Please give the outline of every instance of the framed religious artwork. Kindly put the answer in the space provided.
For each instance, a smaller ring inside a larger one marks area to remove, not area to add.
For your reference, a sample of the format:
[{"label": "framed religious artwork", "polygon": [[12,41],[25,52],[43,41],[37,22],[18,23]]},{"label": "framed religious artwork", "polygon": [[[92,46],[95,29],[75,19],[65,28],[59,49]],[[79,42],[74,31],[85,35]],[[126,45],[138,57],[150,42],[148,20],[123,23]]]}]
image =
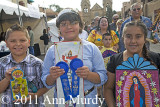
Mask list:
[{"label": "framed religious artwork", "polygon": [[[56,65],[65,70],[65,73],[58,78],[56,82],[57,88],[57,98],[60,99],[64,99],[65,103],[58,103],[58,107],[73,106],[80,107],[84,107],[84,103],[77,103],[78,100],[75,99],[79,98],[77,99],[84,99],[84,91],[83,78],[79,78],[76,74],[75,72],[77,69],[78,68],[83,66],[82,53],[82,43],[77,41],[78,42],[74,41],[75,42],[57,42],[53,45],[55,45],[55,61]],[[85,100],[81,100],[83,101]]]},{"label": "framed religious artwork", "polygon": [[28,92],[27,81],[25,77],[24,76],[24,72],[20,69],[17,69],[13,70],[11,74],[13,79],[10,80],[11,90],[12,95],[12,99],[13,101],[19,99],[26,98],[28,96]]},{"label": "framed religious artwork", "polygon": [[153,65],[151,65],[151,62],[143,60],[145,59],[141,57],[140,58],[138,54],[134,54],[134,56],[133,57],[129,57],[128,60],[123,62],[121,66],[120,64],[116,69],[116,106],[119,107],[158,107],[160,103],[159,98],[160,100],[159,87],[159,72],[157,68]]}]

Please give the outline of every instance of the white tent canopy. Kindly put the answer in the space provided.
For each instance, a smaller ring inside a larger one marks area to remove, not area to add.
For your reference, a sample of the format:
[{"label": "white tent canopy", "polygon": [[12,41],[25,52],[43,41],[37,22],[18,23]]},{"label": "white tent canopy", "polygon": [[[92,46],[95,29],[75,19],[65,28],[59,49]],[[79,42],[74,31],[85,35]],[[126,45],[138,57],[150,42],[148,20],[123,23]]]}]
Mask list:
[{"label": "white tent canopy", "polygon": [[53,19],[47,22],[48,23],[48,27],[50,27],[50,31],[52,38],[51,36],[51,41],[54,42],[58,42],[59,41],[58,36],[59,38],[58,28],[56,26],[56,18]]},{"label": "white tent canopy", "polygon": [[[19,15],[18,7],[17,4],[13,3],[9,1],[5,1],[5,0],[2,2],[1,0],[0,5],[0,12],[3,10],[6,14],[11,15],[13,15],[15,13],[17,15]],[[27,8],[23,6],[20,6],[19,4],[20,13],[21,17],[23,14],[28,17],[29,16],[30,17],[34,17],[30,15],[29,12],[28,8]],[[42,13],[39,13],[41,17],[45,14]],[[35,16],[34,18],[36,18]]]}]

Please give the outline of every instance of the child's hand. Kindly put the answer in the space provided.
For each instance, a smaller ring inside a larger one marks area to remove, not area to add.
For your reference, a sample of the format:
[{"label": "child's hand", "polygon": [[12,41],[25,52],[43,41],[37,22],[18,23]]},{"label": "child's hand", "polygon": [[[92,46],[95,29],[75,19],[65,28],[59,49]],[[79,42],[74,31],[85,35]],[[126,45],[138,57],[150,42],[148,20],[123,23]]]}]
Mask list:
[{"label": "child's hand", "polygon": [[50,74],[54,80],[55,79],[56,79],[65,73],[64,69],[60,69],[60,67],[54,66],[55,67],[51,67],[50,70]]},{"label": "child's hand", "polygon": [[81,78],[87,79],[88,76],[90,71],[88,67],[86,66],[85,66],[78,68],[76,71],[77,76],[79,76]]},{"label": "child's hand", "polygon": [[13,67],[9,69],[5,72],[5,78],[10,81],[11,78],[12,80],[11,72],[15,69],[17,69],[17,67]]},{"label": "child's hand", "polygon": [[159,41],[156,39],[154,39],[153,42],[155,44],[157,44]]}]

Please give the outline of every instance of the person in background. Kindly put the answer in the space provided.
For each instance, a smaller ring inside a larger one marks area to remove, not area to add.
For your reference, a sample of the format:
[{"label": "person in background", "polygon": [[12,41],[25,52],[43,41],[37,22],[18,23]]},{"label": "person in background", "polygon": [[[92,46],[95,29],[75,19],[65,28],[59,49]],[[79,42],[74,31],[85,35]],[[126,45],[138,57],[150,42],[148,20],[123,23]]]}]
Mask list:
[{"label": "person in background", "polygon": [[84,30],[87,31],[88,34],[90,30],[90,26],[86,25],[85,24]]},{"label": "person in background", "polygon": [[90,24],[90,29],[88,34],[93,30],[95,25],[94,21],[93,20]]},{"label": "person in background", "polygon": [[122,62],[127,60],[129,57],[133,57],[134,54],[138,54],[139,56],[144,58],[145,61],[150,61],[152,65],[156,65],[160,71],[160,58],[158,53],[155,53],[147,50],[146,45],[145,45],[148,32],[147,29],[146,25],[143,22],[139,21],[131,21],[127,23],[126,23],[123,29],[122,35],[122,39],[126,48],[126,50],[120,53],[114,55],[110,57],[110,60],[107,65],[107,69],[108,81],[105,83],[104,88],[104,94],[105,100],[108,106],[109,107],[114,107],[116,106],[115,101],[116,100],[114,95],[116,79],[116,68],[118,65],[122,65]]},{"label": "person in background", "polygon": [[51,34],[50,27],[47,28],[47,33],[49,38],[49,42],[51,42],[52,35]]},{"label": "person in background", "polygon": [[30,37],[30,41],[29,52],[30,54],[34,55],[34,34],[30,26],[28,26],[27,29]]},{"label": "person in background", "polygon": [[[93,22],[91,23],[91,26],[93,26],[93,27],[90,29],[90,33],[93,30],[97,29],[98,26],[98,23],[100,18],[99,16],[97,16],[93,19]],[[94,22],[94,23],[93,23]],[[94,26],[93,25],[94,25]]]},{"label": "person in background", "polygon": [[5,41],[5,37],[6,33],[5,32],[1,32],[0,37],[0,42],[3,41]]},{"label": "person in background", "polygon": [[[86,28],[82,30],[82,33],[79,33],[79,38],[82,39],[87,40],[88,36],[88,32],[87,31],[86,32],[87,28]],[[86,29],[86,30],[85,30],[85,29]]]},{"label": "person in background", "polygon": [[110,30],[109,21],[108,23],[108,18],[104,16],[100,18],[98,24],[97,29],[93,30],[92,30],[87,39],[88,41],[93,43],[97,46],[104,46],[103,42],[102,41],[102,35],[106,33],[110,33],[110,34],[112,37],[112,46],[114,46],[118,48],[118,45],[119,39],[116,34],[113,30]]},{"label": "person in background", "polygon": [[[44,103],[43,105],[44,99],[43,94],[47,92],[48,90],[43,84],[42,80],[41,82],[42,68],[42,60],[28,53],[27,52],[29,45],[30,47],[30,41],[29,43],[30,38],[28,32],[26,28],[22,27],[19,25],[14,25],[7,29],[6,36],[6,38],[5,38],[7,46],[10,50],[11,53],[8,55],[1,58],[0,59],[0,87],[0,93],[8,97],[6,97],[2,100],[8,103],[5,103],[1,102],[1,107],[38,107],[44,107]],[[29,96],[25,98],[26,102],[26,103],[20,102],[24,99],[19,99],[15,102],[12,101],[11,93],[11,89],[10,80],[13,79],[11,73],[14,70],[18,68],[24,71],[24,77],[26,77],[27,81],[31,83],[36,87],[37,91],[38,92],[33,92],[35,91],[29,88],[28,90],[29,94]],[[19,103],[20,104],[15,104],[15,103]],[[37,95],[37,100],[36,98]]]},{"label": "person in background", "polygon": [[47,30],[45,29],[43,29],[43,33],[44,41],[44,51],[45,55],[48,49],[49,35],[48,37]]},{"label": "person in background", "polygon": [[[10,54],[9,49],[6,45],[5,38],[6,32],[1,32],[0,37],[0,52],[2,52],[4,53],[1,53],[2,55],[0,55],[1,58],[3,55],[3,54],[5,55],[9,54],[9,52]],[[8,52],[6,54],[4,52]]]},{"label": "person in background", "polygon": [[[82,32],[83,24],[82,20],[78,12],[77,12],[72,9],[64,9],[59,13],[56,21],[56,25],[64,38],[63,42],[76,41],[81,41],[83,46],[83,54],[82,52],[83,58],[83,64],[85,65],[79,68],[75,71],[76,73],[79,77],[84,79],[84,86],[85,98],[88,99],[92,98],[96,98],[97,93],[97,89],[95,87],[103,85],[107,80],[106,69],[105,71],[104,62],[102,56],[97,46],[95,45],[94,44],[82,39],[80,39],[78,35]],[[54,56],[55,50],[54,45],[52,45],[47,52],[44,60],[43,67],[43,71],[42,78],[41,78],[43,82],[48,89],[50,89],[57,86],[56,82],[57,78],[64,74],[64,69],[60,69],[60,67],[55,66],[55,54]],[[98,107],[98,104],[95,104],[91,101],[89,101],[89,104],[85,104],[85,107]],[[54,97],[56,97],[56,89]]]},{"label": "person in background", "polygon": [[147,27],[147,32],[148,30],[147,37],[146,46],[149,51],[150,49],[149,50],[150,46],[149,40],[150,41],[154,43],[156,43],[157,39],[155,37],[154,41],[151,41],[152,31],[152,22],[149,18],[142,16],[141,17],[142,11],[143,5],[142,7],[141,3],[137,2],[133,4],[132,4],[130,9],[131,11],[131,15],[128,19],[123,22],[120,30],[120,39],[119,46],[120,52],[124,51],[125,49],[124,44],[122,38],[122,34],[123,36],[122,32],[124,27],[127,22],[134,21],[142,21]]},{"label": "person in background", "polygon": [[113,21],[110,25],[110,29],[116,31],[117,27],[117,23],[116,25],[118,18],[119,20],[119,15],[118,14],[114,14],[112,18],[112,22]]},{"label": "person in background", "polygon": [[[124,21],[122,19],[118,19],[117,23],[115,24],[117,25],[116,32],[117,36],[120,37],[120,30],[121,26]],[[119,37],[119,39],[120,39],[120,38]]]},{"label": "person in background", "polygon": [[[111,56],[115,54],[117,54],[117,49],[116,51],[112,45],[111,46],[112,42],[112,35],[111,37],[110,33],[105,33],[104,35],[103,33],[102,41],[104,45],[105,46],[99,47],[99,48],[103,57],[106,70],[107,68],[107,64],[110,59]],[[98,96],[99,98],[103,98],[103,88],[101,87],[96,88],[99,90],[97,90],[98,92]],[[105,103],[104,104],[105,106]]]}]

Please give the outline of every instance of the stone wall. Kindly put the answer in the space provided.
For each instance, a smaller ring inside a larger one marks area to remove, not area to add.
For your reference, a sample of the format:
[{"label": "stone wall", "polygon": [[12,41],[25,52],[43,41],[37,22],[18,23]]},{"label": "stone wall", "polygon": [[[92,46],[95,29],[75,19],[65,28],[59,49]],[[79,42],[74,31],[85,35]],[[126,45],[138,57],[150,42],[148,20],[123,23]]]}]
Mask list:
[{"label": "stone wall", "polygon": [[146,12],[145,16],[149,17],[153,20],[151,21],[154,21],[154,11],[160,9],[160,0],[156,1],[148,2],[149,3],[145,4],[146,8]]}]

